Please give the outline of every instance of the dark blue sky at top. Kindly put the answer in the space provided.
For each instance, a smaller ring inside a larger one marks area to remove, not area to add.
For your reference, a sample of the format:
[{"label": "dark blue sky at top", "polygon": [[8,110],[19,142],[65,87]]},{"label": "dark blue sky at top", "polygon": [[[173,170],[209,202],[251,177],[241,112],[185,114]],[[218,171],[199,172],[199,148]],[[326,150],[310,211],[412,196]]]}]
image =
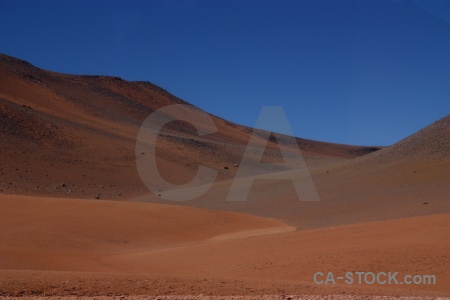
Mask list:
[{"label": "dark blue sky at top", "polygon": [[200,1],[79,1],[10,1],[0,0],[0,52],[26,60],[39,67],[63,73],[113,75],[129,80],[146,80],[159,85],[179,97],[211,113],[241,124],[253,126],[263,105],[283,106],[295,135],[306,138],[342,143],[366,145],[389,145],[411,134],[438,119],[450,113],[450,1],[438,0],[385,1],[381,0],[363,1],[318,0],[304,1],[238,1],[234,0]]}]

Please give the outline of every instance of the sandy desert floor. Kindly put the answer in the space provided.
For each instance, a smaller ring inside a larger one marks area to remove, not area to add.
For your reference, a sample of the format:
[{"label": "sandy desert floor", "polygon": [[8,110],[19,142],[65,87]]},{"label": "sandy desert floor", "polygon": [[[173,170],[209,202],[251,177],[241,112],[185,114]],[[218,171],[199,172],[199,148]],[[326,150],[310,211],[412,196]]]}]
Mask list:
[{"label": "sandy desert floor", "polygon": [[248,296],[205,296],[201,295],[195,296],[175,295],[177,296],[126,296],[128,297],[120,296],[104,296],[88,297],[84,296],[78,297],[74,296],[52,297],[53,296],[45,297],[40,296],[8,297],[0,297],[0,299],[26,299],[37,300],[41,299],[54,300],[71,300],[75,299],[90,300],[96,299],[101,300],[124,300],[122,299],[141,300],[145,299],[152,300],[255,300],[259,299],[268,300],[314,300],[325,299],[348,300],[362,300],[366,299],[381,300],[443,300],[449,298],[441,297],[417,297],[403,296],[399,297],[391,296],[355,296],[333,295],[280,295]]},{"label": "sandy desert floor", "polygon": [[[449,290],[450,243],[449,238],[450,219],[448,214],[444,214],[299,231],[276,220],[226,212],[157,204],[110,201],[77,200],[15,196],[2,196],[0,214],[1,238],[0,283],[2,295],[76,295],[83,296],[106,295],[261,295],[343,294],[374,295],[448,296]],[[409,274],[436,275],[436,285],[390,285],[348,284],[342,283],[318,285],[313,282],[314,273],[321,271],[342,275],[346,272],[398,272],[403,276]]]}]

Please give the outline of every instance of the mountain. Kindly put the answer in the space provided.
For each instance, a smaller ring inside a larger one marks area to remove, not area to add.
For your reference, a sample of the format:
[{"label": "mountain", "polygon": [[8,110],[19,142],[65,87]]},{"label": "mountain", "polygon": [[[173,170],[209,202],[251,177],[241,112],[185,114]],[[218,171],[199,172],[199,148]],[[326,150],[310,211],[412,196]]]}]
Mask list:
[{"label": "mountain", "polygon": [[[312,297],[369,297],[375,295],[434,297],[449,295],[450,241],[448,237],[450,201],[450,116],[445,117],[391,146],[383,147],[341,145],[276,135],[261,131],[251,138],[252,129],[209,115],[217,128],[216,132],[200,136],[192,125],[182,121],[169,122],[160,132],[155,143],[158,169],[166,180],[176,184],[186,184],[204,165],[219,173],[213,184],[209,185],[211,177],[202,176],[195,186],[169,190],[147,191],[138,174],[139,163],[151,156],[145,149],[136,148],[144,121],[157,110],[173,104],[184,104],[173,111],[156,114],[158,121],[177,116],[194,117],[199,129],[208,129],[208,121],[198,116],[206,113],[148,82],[129,82],[116,77],[67,75],[39,69],[24,61],[4,55],[0,56],[0,249],[0,296],[37,297],[53,296],[121,298],[133,295],[137,299],[162,295],[200,299],[215,295],[222,299],[232,299],[239,295],[280,299]],[[361,271],[376,274],[398,272],[398,280],[406,274],[436,279],[436,284],[385,284],[369,282],[371,276],[360,284],[355,279],[354,284],[319,284],[315,279],[319,271],[337,276]],[[291,139],[300,147],[308,169],[301,161],[273,167],[265,180],[257,176],[262,162],[282,162],[281,153],[296,159],[295,145],[285,145]],[[186,201],[167,201],[166,194],[187,195],[207,187],[205,195]],[[158,178],[152,172],[148,178],[153,184]],[[247,193],[244,201],[235,201]]]},{"label": "mountain", "polygon": [[[284,220],[287,223],[303,229],[349,224],[450,212],[450,115],[446,116],[414,134],[392,145],[375,152],[355,158],[331,162],[310,169],[310,174],[319,195],[320,201],[314,202],[304,201],[296,194],[291,181],[254,181],[250,195],[245,203],[226,202],[226,197],[231,185],[231,181],[218,183],[210,193],[201,198],[191,201],[188,205],[214,209],[236,211]],[[293,175],[301,183],[306,176]],[[151,201],[155,201],[152,196],[147,196]]]},{"label": "mountain", "polygon": [[[284,220],[290,224],[304,228],[352,223],[448,211],[450,195],[449,183],[449,116],[389,147],[368,147],[343,145],[296,138],[310,172],[292,175],[300,182],[305,182],[305,176],[311,176],[320,199],[318,202],[300,201],[290,180],[254,180],[246,202],[226,201],[233,181],[240,192],[248,183],[245,178],[235,179],[236,169],[234,165],[240,163],[252,132],[250,128],[235,124],[210,114],[218,132],[200,136],[192,125],[181,121],[170,122],[160,133],[156,145],[157,165],[162,177],[173,184],[185,184],[193,178],[201,165],[216,170],[218,174],[214,184],[205,195],[193,200],[176,204],[247,213]],[[138,132],[145,119],[157,109],[173,104],[185,104],[187,108],[182,114],[191,114],[201,110],[172,95],[163,89],[147,82],[129,82],[116,77],[68,75],[43,70],[19,59],[0,55],[0,128],[2,159],[0,163],[0,193],[95,199],[117,199],[166,203],[157,192],[149,192],[140,179],[136,166],[135,148]],[[266,147],[262,162],[282,162],[277,139],[271,138],[269,142],[256,138],[261,147]],[[251,166],[252,170],[260,165],[259,157],[253,156]],[[288,167],[282,165],[275,172],[297,172]],[[206,184],[210,178],[202,178],[198,185]],[[295,150],[285,146],[287,152]]]},{"label": "mountain", "polygon": [[[136,136],[143,122],[153,111],[171,104],[187,104],[190,110],[200,110],[150,82],[129,82],[116,77],[102,76],[85,76],[61,74],[37,68],[25,61],[2,54],[0,58],[0,131],[2,158],[0,165],[0,192],[15,194],[86,198],[91,199],[97,195],[102,198],[117,199],[146,190],[136,170],[135,155]],[[197,171],[199,164],[219,171],[218,180],[233,178],[235,171],[234,164],[239,163],[249,140],[252,130],[211,115],[218,132],[200,137],[193,126],[184,122],[171,122],[160,134],[157,145],[159,171],[167,181],[179,184],[189,182]],[[380,148],[342,145],[297,139],[306,161],[311,167],[332,161],[340,161],[360,156]],[[278,145],[272,140],[267,146],[265,159],[279,159]]]}]

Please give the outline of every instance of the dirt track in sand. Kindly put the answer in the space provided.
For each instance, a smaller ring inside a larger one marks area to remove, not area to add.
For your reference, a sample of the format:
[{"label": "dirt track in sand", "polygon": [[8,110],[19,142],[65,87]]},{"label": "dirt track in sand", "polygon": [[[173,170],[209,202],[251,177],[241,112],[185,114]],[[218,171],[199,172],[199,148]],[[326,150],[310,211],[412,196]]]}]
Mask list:
[{"label": "dirt track in sand", "polygon": [[[240,214],[166,205],[127,202],[56,199],[11,196],[0,201],[1,251],[0,292],[9,295],[89,295],[195,294],[216,295],[312,294],[405,295],[448,295],[450,292],[446,284],[450,279],[448,272],[450,265],[450,243],[447,239],[450,217],[446,214],[298,231],[294,231],[278,221]],[[379,272],[398,271],[402,277],[408,274],[437,275],[437,285],[404,286],[400,285],[318,285],[313,282],[314,273],[319,271],[337,274],[348,271]]]}]

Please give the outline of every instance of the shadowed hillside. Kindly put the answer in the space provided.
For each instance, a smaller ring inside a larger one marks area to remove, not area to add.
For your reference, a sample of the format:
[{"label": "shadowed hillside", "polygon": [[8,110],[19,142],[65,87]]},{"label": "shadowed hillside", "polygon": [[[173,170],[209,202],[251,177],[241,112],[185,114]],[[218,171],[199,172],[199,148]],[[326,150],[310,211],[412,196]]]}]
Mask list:
[{"label": "shadowed hillside", "polygon": [[[116,77],[100,76],[80,76],[60,74],[37,68],[27,62],[5,55],[0,55],[0,131],[2,158],[0,162],[0,192],[7,193],[51,195],[69,197],[93,198],[97,195],[102,198],[114,199],[145,190],[136,170],[134,150],[137,133],[142,123],[153,110],[172,104],[188,104],[155,85],[148,82],[129,82]],[[194,127],[183,122],[173,122],[167,125],[161,133],[157,145],[159,170],[167,181],[179,184],[189,182],[200,164],[219,171],[218,181],[233,177],[235,170],[232,166],[240,161],[252,130],[212,116],[219,131],[199,138]],[[312,166],[357,157],[379,149],[334,144],[297,139],[308,164]],[[271,141],[266,148],[266,160],[279,160],[280,154],[275,141]],[[199,109],[191,106],[192,111]]]}]

